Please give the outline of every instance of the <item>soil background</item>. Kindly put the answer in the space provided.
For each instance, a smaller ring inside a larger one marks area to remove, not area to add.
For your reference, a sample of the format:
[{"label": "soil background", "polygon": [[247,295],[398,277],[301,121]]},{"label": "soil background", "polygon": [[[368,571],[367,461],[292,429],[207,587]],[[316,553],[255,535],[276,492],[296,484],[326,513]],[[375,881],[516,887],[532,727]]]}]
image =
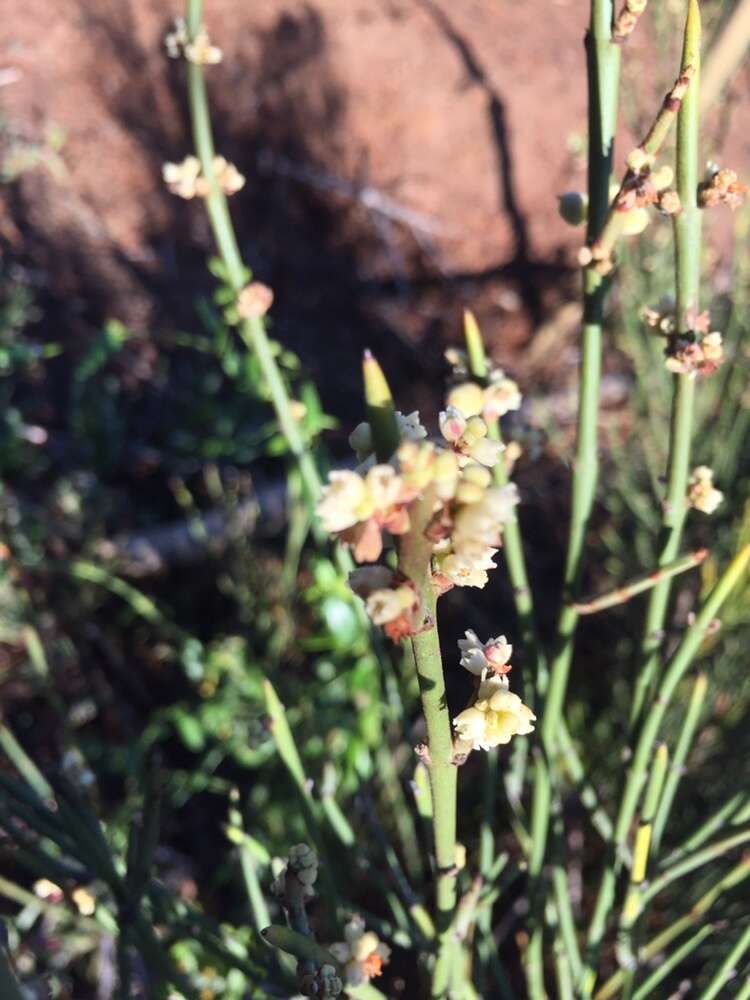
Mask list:
[{"label": "soil background", "polygon": [[[246,260],[275,291],[274,334],[298,352],[319,382],[325,407],[341,416],[359,408],[358,360],[364,345],[381,354],[397,387],[431,410],[444,346],[460,337],[460,311],[467,303],[476,308],[496,358],[524,382],[546,373],[538,352],[523,350],[534,332],[576,294],[575,254],[581,235],[558,219],[556,195],[585,186],[585,68],[583,38],[589,5],[581,0],[468,0],[458,5],[439,0],[209,0],[205,16],[213,39],[226,56],[209,74],[218,149],[238,165],[248,184],[231,202]],[[123,320],[154,346],[164,331],[194,324],[194,295],[211,287],[203,266],[211,241],[201,205],[170,197],[160,181],[161,164],[190,152],[182,67],[166,57],[162,39],[182,5],[154,0],[4,0],[0,44],[3,149],[44,146],[51,126],[65,136],[60,150],[1,188],[0,236],[5,264],[22,268],[38,289],[52,333],[74,351],[108,316]],[[681,3],[663,3],[659,33],[650,13],[625,47],[623,74],[640,96],[625,103],[624,117],[636,131],[652,117],[678,59]],[[747,69],[741,68],[707,126],[705,152],[750,173],[750,111]],[[574,340],[577,314],[564,311],[555,358],[575,370]],[[709,23],[719,22],[725,3],[703,4]],[[621,162],[630,139],[622,137],[616,158]]]}]

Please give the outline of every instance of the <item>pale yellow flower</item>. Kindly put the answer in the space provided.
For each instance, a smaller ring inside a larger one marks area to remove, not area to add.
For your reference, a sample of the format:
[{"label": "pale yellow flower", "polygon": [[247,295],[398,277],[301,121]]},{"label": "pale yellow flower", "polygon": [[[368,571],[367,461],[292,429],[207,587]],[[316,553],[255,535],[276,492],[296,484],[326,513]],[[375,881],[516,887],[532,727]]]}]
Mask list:
[{"label": "pale yellow flower", "polygon": [[449,407],[439,415],[439,424],[442,435],[459,455],[459,464],[464,466],[467,462],[472,461],[491,468],[497,463],[504,448],[502,444],[487,437],[488,429],[486,422],[480,417],[476,415],[466,418],[462,412],[454,406]]},{"label": "pale yellow flower", "polygon": [[367,485],[362,477],[356,473],[348,470],[330,472],[328,483],[323,489],[321,498],[316,509],[324,528],[328,533],[333,534],[346,530],[370,516],[374,508]]},{"label": "pale yellow flower", "polygon": [[83,887],[79,887],[72,891],[71,897],[80,914],[84,916],[90,916],[96,911],[96,900],[94,896]]},{"label": "pale yellow flower", "polygon": [[464,546],[477,543],[489,546],[499,544],[502,532],[502,525],[513,517],[513,510],[518,501],[518,494],[514,483],[506,486],[487,489],[479,502],[461,507],[455,516],[452,537],[454,548],[458,549]]},{"label": "pale yellow flower", "polygon": [[513,648],[504,635],[482,642],[473,630],[466,630],[464,639],[457,641],[461,654],[460,665],[477,677],[494,672],[507,672]]},{"label": "pale yellow flower", "polygon": [[475,750],[480,749],[488,750],[500,745],[509,743],[514,735],[527,735],[533,731],[536,717],[528,706],[524,705],[519,696],[509,690],[507,678],[492,676],[480,684],[476,702],[453,719],[459,741]]},{"label": "pale yellow flower", "polygon": [[447,550],[444,554],[439,552],[435,558],[435,567],[437,572],[447,578],[453,585],[463,587],[469,586],[483,588],[488,582],[487,570],[496,568],[493,558],[498,549],[487,546],[467,544],[459,551]]},{"label": "pale yellow flower", "polygon": [[517,382],[504,376],[490,383],[484,391],[484,398],[482,412],[484,419],[488,421],[496,420],[512,410],[518,410],[522,402],[522,397]]},{"label": "pale yellow flower", "polygon": [[399,411],[395,413],[402,441],[419,442],[427,437],[427,429],[421,424],[419,412],[416,410],[409,414],[404,414]]},{"label": "pale yellow flower", "polygon": [[689,480],[688,498],[692,507],[708,515],[713,514],[723,500],[724,496],[722,492],[715,488],[713,484],[713,472],[708,466],[699,466],[694,469]]},{"label": "pale yellow flower", "polygon": [[54,902],[60,901],[64,895],[63,890],[58,885],[46,878],[43,878],[36,881],[33,886],[34,893],[41,899],[46,900],[50,900]]},{"label": "pale yellow flower", "polygon": [[407,585],[403,585],[394,589],[385,588],[372,591],[366,601],[366,609],[369,617],[375,625],[384,625],[395,620],[406,611],[411,609],[415,603],[415,593],[413,588]]},{"label": "pale yellow flower", "polygon": [[214,65],[220,63],[223,57],[222,50],[216,46],[212,45],[208,34],[204,27],[201,27],[194,37],[193,41],[183,45],[184,49],[185,58],[190,62],[197,65]]},{"label": "pale yellow flower", "polygon": [[240,291],[237,298],[237,312],[241,318],[246,319],[261,317],[269,311],[273,302],[273,292],[267,285],[254,280]]},{"label": "pale yellow flower", "polygon": [[222,156],[215,156],[212,163],[214,175],[217,183],[222,192],[228,196],[240,190],[245,185],[245,177],[238,171],[236,167]]},{"label": "pale yellow flower", "polygon": [[467,418],[481,413],[483,408],[485,393],[481,386],[472,382],[467,382],[456,386],[450,390],[447,396],[447,406],[457,409]]},{"label": "pale yellow flower", "polygon": [[199,194],[199,181],[201,174],[200,163],[196,156],[189,155],[180,163],[166,162],[162,168],[162,177],[170,193],[189,200]]},{"label": "pale yellow flower", "polygon": [[357,986],[381,975],[383,966],[389,961],[391,950],[373,931],[366,931],[364,921],[356,914],[344,927],[345,941],[332,944],[329,949],[332,956],[345,967],[345,979],[348,986]]}]

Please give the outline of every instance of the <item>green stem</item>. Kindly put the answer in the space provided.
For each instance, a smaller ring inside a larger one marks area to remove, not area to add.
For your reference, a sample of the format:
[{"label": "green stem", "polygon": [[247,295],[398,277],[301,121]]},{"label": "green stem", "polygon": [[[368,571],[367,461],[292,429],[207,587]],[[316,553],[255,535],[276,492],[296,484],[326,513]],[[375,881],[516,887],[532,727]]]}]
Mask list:
[{"label": "green stem", "polygon": [[[571,514],[563,586],[563,605],[559,619],[540,733],[545,756],[540,756],[535,772],[535,788],[532,817],[532,848],[529,869],[532,885],[532,932],[527,954],[527,979],[531,1000],[543,997],[541,881],[550,817],[550,765],[561,721],[571,662],[578,615],[571,605],[577,596],[582,571],[585,535],[594,500],[598,474],[598,419],[601,366],[602,328],[608,281],[588,268],[584,273],[584,323],[581,346],[580,385],[576,452],[573,473]],[[589,199],[587,242],[591,245],[599,235],[607,217],[618,99],[620,52],[612,40],[614,9],[612,0],[592,0],[589,32],[586,39],[589,97],[588,191]]]},{"label": "green stem", "polygon": [[[238,292],[245,286],[247,273],[240,253],[225,196],[216,183],[213,167],[215,153],[206,85],[202,66],[189,62],[187,66],[189,102],[195,148],[204,175],[210,188],[205,200],[212,231],[232,288]],[[317,501],[320,490],[320,479],[312,454],[307,447],[291,409],[289,395],[282,375],[275,360],[261,317],[242,320],[239,329],[241,337],[257,358],[282,433],[298,464],[307,501],[312,505]],[[194,38],[201,27],[203,0],[187,0],[187,24],[190,37]]]},{"label": "green stem", "polygon": [[727,568],[710,594],[664,671],[657,697],[651,701],[627,775],[615,825],[611,855],[602,877],[595,909],[588,932],[586,964],[582,979],[582,996],[589,997],[594,987],[596,963],[606,928],[607,919],[614,903],[615,886],[623,861],[623,851],[647,773],[654,743],[665,714],[679,682],[689,668],[714,618],[734,587],[744,574],[750,561],[750,545],[744,547]]},{"label": "green stem", "polygon": [[427,733],[427,763],[433,805],[432,819],[436,864],[436,905],[437,957],[433,973],[431,997],[446,997],[453,977],[453,964],[463,957],[453,946],[451,928],[456,902],[456,882],[455,859],[457,795],[457,766],[452,762],[453,744],[437,625],[436,599],[431,576],[431,560],[432,544],[425,536],[425,530],[431,517],[434,498],[433,489],[428,489],[413,511],[411,531],[402,540],[399,555],[399,569],[415,584],[421,603],[426,629],[411,639]]},{"label": "green stem", "polygon": [[724,828],[727,823],[733,827],[748,820],[747,806],[750,801],[750,793],[742,791],[734,795],[722,805],[678,847],[661,861],[660,868],[667,868],[701,846],[717,831]]},{"label": "green stem", "polygon": [[[652,960],[663,953],[668,946],[685,932],[701,921],[709,909],[724,892],[750,876],[750,860],[746,859],[735,866],[693,905],[688,912],[670,925],[648,942],[642,951],[641,958],[644,963]],[[620,970],[607,980],[597,992],[593,1000],[609,1000],[620,991],[624,978],[624,972]]]},{"label": "green stem", "polygon": [[711,1000],[720,995],[728,982],[732,977],[739,961],[750,948],[750,920],[745,926],[743,931],[733,947],[726,956],[706,987],[699,996],[697,1000]]},{"label": "green stem", "polygon": [[686,759],[690,749],[704,702],[708,682],[706,674],[699,674],[696,678],[677,744],[653,825],[653,854],[658,856],[663,834],[684,768]]},{"label": "green stem", "polygon": [[668,578],[682,573],[701,564],[708,555],[708,549],[701,549],[678,559],[664,567],[638,577],[608,593],[575,604],[575,608],[579,615],[589,615],[627,602],[633,597],[658,585]]},{"label": "green stem", "polygon": [[660,963],[651,975],[647,977],[634,994],[633,1000],[645,1000],[649,997],[653,997],[656,987],[695,950],[701,945],[704,940],[715,932],[715,927],[710,924],[703,927]]},{"label": "green stem", "polygon": [[[676,182],[682,208],[675,218],[676,323],[678,332],[686,331],[687,311],[698,309],[700,284],[701,212],[698,206],[699,160],[700,49],[701,27],[698,0],[689,0],[681,67],[693,66],[693,76],[680,108],[677,120]],[[665,567],[677,558],[687,511],[687,485],[689,474],[695,387],[695,378],[686,373],[673,376],[675,384],[670,429],[666,495],[663,503],[662,524],[659,546],[658,567]],[[649,695],[653,693],[671,589],[671,578],[665,578],[651,590],[639,657],[640,669],[636,682],[630,716],[631,726],[634,730],[640,721]]]}]

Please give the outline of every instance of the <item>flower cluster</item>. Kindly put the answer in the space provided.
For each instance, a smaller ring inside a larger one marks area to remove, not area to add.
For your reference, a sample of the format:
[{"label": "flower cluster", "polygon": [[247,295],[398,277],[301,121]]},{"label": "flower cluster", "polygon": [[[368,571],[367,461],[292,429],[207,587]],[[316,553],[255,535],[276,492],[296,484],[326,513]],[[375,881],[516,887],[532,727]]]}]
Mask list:
[{"label": "flower cluster", "polygon": [[[196,156],[189,155],[180,163],[166,162],[162,168],[163,179],[169,191],[173,194],[188,200],[197,197],[206,197],[211,190],[209,180],[203,175],[200,162]],[[221,156],[214,156],[212,163],[212,167],[215,180],[220,190],[226,195],[230,195],[240,190],[245,185],[245,179],[235,166]]]},{"label": "flower cluster", "polygon": [[363,600],[369,617],[375,625],[383,626],[386,635],[395,642],[407,636],[417,634],[423,626],[419,619],[420,603],[414,584],[402,575],[382,565],[374,565],[357,568],[349,575],[349,584],[353,592]]},{"label": "flower cluster", "polygon": [[468,374],[468,360],[465,352],[450,348],[445,353],[446,358],[453,368],[453,377],[456,383],[449,392],[447,398],[447,406],[456,408],[467,418],[480,415],[488,424],[499,419],[510,411],[520,409],[522,397],[517,383],[506,375],[503,369],[495,366],[490,367],[485,386],[470,380]]},{"label": "flower cluster", "polygon": [[318,874],[318,859],[316,853],[309,845],[303,843],[290,847],[287,866],[277,877],[272,886],[272,893],[288,904],[290,895],[299,895],[303,901],[314,898],[314,887]]},{"label": "flower cluster", "polygon": [[[502,375],[485,388],[465,380],[452,391],[462,408],[450,403],[439,417],[440,439],[430,441],[416,411],[405,415],[392,410],[395,450],[388,461],[378,461],[373,453],[373,430],[367,421],[358,425],[349,439],[360,463],[356,469],[331,472],[316,509],[326,531],[350,547],[357,563],[374,563],[381,557],[388,535],[397,537],[399,550],[410,542],[404,536],[417,529],[437,596],[456,586],[484,587],[502,541],[503,526],[512,519],[518,497],[515,485],[494,486],[491,470],[502,458],[505,447],[489,435],[489,426],[479,411],[496,413],[520,402],[516,385]],[[402,573],[380,566],[370,566],[351,573],[350,586],[365,603],[369,617],[395,641],[431,627],[430,617],[426,615],[416,585]],[[376,362],[368,355],[364,364],[380,390],[388,391]]]},{"label": "flower cluster", "polygon": [[613,31],[613,40],[617,42],[621,42],[628,38],[633,31],[640,17],[646,9],[648,0],[626,0],[616,19]]},{"label": "flower cluster", "polygon": [[713,513],[723,500],[723,493],[713,486],[713,472],[708,466],[699,466],[694,469],[689,480],[688,493],[688,499],[691,506],[709,515]]},{"label": "flower cluster", "polygon": [[466,638],[458,642],[461,653],[461,665],[480,680],[473,703],[453,719],[456,731],[455,754],[459,759],[473,750],[482,749],[488,750],[502,744],[508,744],[514,735],[527,735],[534,731],[535,716],[516,694],[510,691],[508,674],[512,668],[509,661],[513,649],[504,636],[482,642],[472,630],[465,632]]},{"label": "flower cluster", "polygon": [[747,185],[739,181],[737,173],[732,169],[714,167],[710,170],[708,178],[699,186],[699,204],[703,207],[708,208],[723,204],[727,204],[733,211],[742,205],[748,189]]},{"label": "flower cluster", "polygon": [[263,317],[269,310],[273,302],[273,291],[266,285],[256,280],[247,285],[239,292],[236,305],[237,313],[241,319],[249,319]]},{"label": "flower cluster", "polygon": [[710,330],[710,316],[707,310],[700,313],[694,308],[688,310],[685,317],[686,332],[677,333],[674,301],[666,297],[657,307],[648,307],[642,311],[641,316],[645,323],[657,333],[668,338],[665,365],[668,371],[677,374],[688,374],[695,378],[698,374],[706,376],[713,374],[722,363],[724,358],[722,333]]},{"label": "flower cluster", "polygon": [[381,975],[383,967],[389,960],[391,952],[389,946],[380,941],[374,932],[366,930],[364,920],[355,914],[344,927],[345,941],[332,944],[328,950],[337,961],[344,966],[346,983],[350,986],[357,986],[367,982],[371,979]]},{"label": "flower cluster", "polygon": [[410,529],[409,504],[419,495],[419,488],[409,484],[404,476],[399,475],[395,467],[389,464],[372,465],[364,474],[356,471],[344,470],[331,472],[317,507],[317,512],[325,530],[352,548],[356,562],[374,562],[380,557],[383,547],[383,532],[387,531],[394,535],[403,535]]},{"label": "flower cluster", "polygon": [[220,63],[223,57],[222,50],[212,44],[205,28],[202,24],[192,40],[190,38],[186,23],[183,18],[176,18],[173,30],[165,38],[165,44],[169,58],[175,59],[183,57],[193,64],[200,65],[214,65]]},{"label": "flower cluster", "polygon": [[674,175],[671,167],[664,165],[656,170],[652,169],[650,158],[646,157],[645,161],[639,154],[643,152],[638,148],[629,155],[628,162],[629,170],[619,190],[615,195],[613,207],[619,213],[631,213],[638,209],[644,209],[652,205],[659,205],[670,190]]},{"label": "flower cluster", "polygon": [[476,677],[484,674],[494,674],[503,675],[508,673],[512,668],[509,662],[513,648],[507,641],[505,635],[482,642],[473,630],[466,630],[464,639],[457,642],[461,653],[460,665]]}]

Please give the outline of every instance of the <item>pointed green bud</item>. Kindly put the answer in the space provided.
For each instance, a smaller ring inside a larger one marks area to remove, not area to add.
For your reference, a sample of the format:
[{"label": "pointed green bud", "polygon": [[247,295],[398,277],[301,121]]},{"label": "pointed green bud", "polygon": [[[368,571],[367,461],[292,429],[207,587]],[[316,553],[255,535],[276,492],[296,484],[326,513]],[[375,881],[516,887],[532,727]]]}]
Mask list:
[{"label": "pointed green bud", "polygon": [[468,308],[464,313],[464,332],[469,362],[469,367],[471,374],[478,378],[485,378],[487,374],[487,361],[481,333],[474,314]]},{"label": "pointed green bud", "polygon": [[388,462],[398,448],[400,441],[400,434],[390,389],[380,366],[369,350],[365,350],[363,361],[363,374],[367,415],[367,419],[371,429],[376,458],[380,462]]}]

